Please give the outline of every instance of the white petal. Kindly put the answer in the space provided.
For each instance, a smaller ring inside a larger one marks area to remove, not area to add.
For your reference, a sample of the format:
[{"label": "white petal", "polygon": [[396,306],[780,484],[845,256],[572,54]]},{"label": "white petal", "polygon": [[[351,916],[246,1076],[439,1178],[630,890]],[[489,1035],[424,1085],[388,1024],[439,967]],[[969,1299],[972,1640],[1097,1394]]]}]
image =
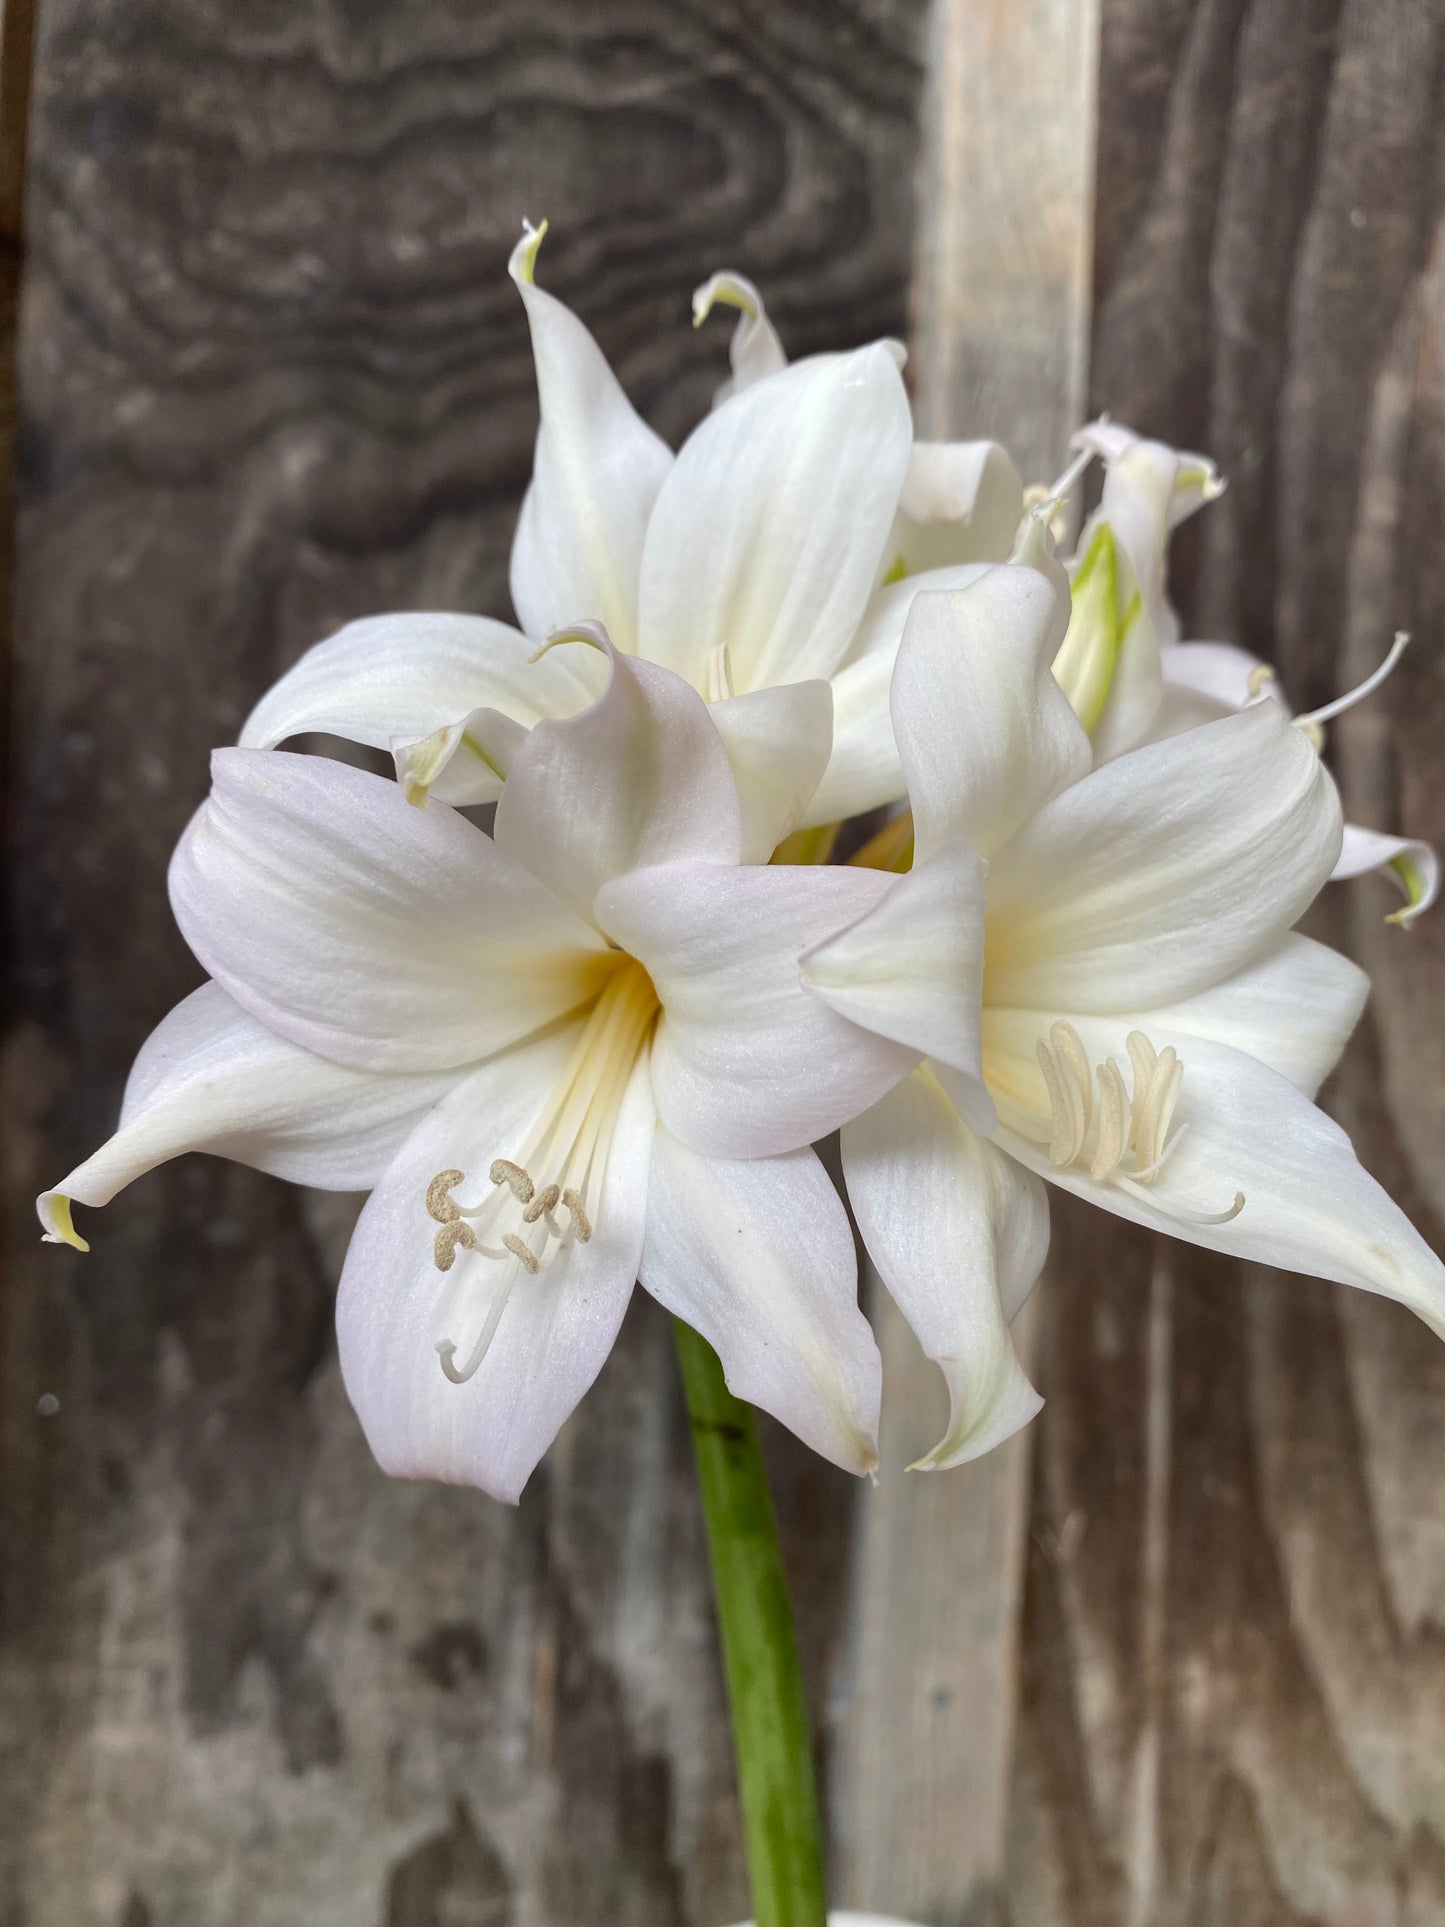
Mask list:
[{"label": "white petal", "polygon": [[217,984],[208,982],[172,1010],[141,1047],[128,1081],[118,1129],[108,1141],[37,1204],[48,1239],[74,1242],[66,1200],[101,1207],[140,1175],[187,1151],[209,1152],[293,1181],[325,1189],[370,1189],[412,1127],[454,1084],[457,1073],[379,1074],[347,1069],[282,1040],[244,1012]]},{"label": "white petal", "polygon": [[912,607],[894,673],[891,701],[894,727],[913,810],[919,859],[958,840],[988,855],[1039,807],[1089,769],[1089,745],[1050,669],[1068,604],[1042,572],[1025,565],[999,565],[959,592],[919,598]]},{"label": "white petal", "polygon": [[[1133,592],[1139,594],[1143,615],[1154,641],[1156,678],[1158,673],[1158,648],[1172,639],[1165,590],[1165,560],[1174,482],[1178,469],[1178,456],[1165,444],[1141,439],[1122,455],[1108,462],[1100,505],[1090,524],[1108,523],[1126,567],[1120,585],[1122,610]],[[1080,537],[1080,552],[1087,548],[1088,526]]]},{"label": "white petal", "polygon": [[[617,651],[602,630],[591,638],[611,659],[608,687],[591,707],[571,719],[538,723],[514,760],[494,821],[497,846],[543,880],[559,899],[589,918],[597,892],[607,880],[637,867],[690,858],[725,865],[739,861],[742,821],[737,788],[721,737],[698,693],[670,672]],[[584,641],[561,645],[592,654]]]},{"label": "white petal", "polygon": [[967,848],[957,847],[938,853],[896,879],[883,899],[854,923],[805,953],[801,968],[804,983],[829,1006],[854,1022],[953,1067],[973,1088],[965,1113],[975,1129],[987,1132],[995,1125],[993,1106],[982,1084],[980,1034],[984,949],[985,861]]},{"label": "white petal", "polygon": [[1166,645],[1161,652],[1164,681],[1161,702],[1149,730],[1149,740],[1160,740],[1236,712],[1262,696],[1276,703],[1287,717],[1293,714],[1272,671],[1261,660],[1232,645],[1205,641]]},{"label": "white petal", "polygon": [[827,355],[799,362],[733,396],[700,425],[682,449],[657,500],[643,554],[639,648],[649,659],[667,664],[703,688],[710,662],[726,648],[737,692],[830,675],[843,659],[869,599],[907,464],[912,437],[908,403],[892,352],[880,342],[850,355]]},{"label": "white petal", "polygon": [[1075,437],[1075,445],[1102,452],[1107,464],[1102,500],[1081,535],[1073,569],[1075,610],[1069,638],[1054,667],[1090,732],[1098,762],[1167,732],[1158,725],[1163,693],[1161,653],[1177,640],[1178,625],[1166,593],[1166,552],[1170,531],[1187,515],[1222,491],[1212,466],[1202,459],[1106,423],[1092,425]]},{"label": "white petal", "polygon": [[[1201,507],[1218,498],[1226,486],[1209,457],[1189,451],[1168,449],[1174,463],[1174,472],[1167,510],[1167,527],[1171,531]],[[1078,449],[1089,448],[1110,463],[1118,463],[1145,439],[1123,424],[1101,418],[1084,427],[1073,436],[1071,445]]]},{"label": "white petal", "polygon": [[443,1375],[436,1346],[449,1340],[465,1358],[478,1333],[504,1267],[474,1251],[459,1251],[451,1272],[440,1273],[433,1262],[434,1224],[425,1210],[425,1188],[438,1171],[459,1168],[469,1175],[457,1194],[469,1199],[484,1193],[491,1159],[515,1155],[563,1065],[573,1032],[506,1052],[467,1077],[405,1144],[360,1216],[343,1273],[336,1312],[343,1377],[374,1454],[389,1474],[477,1485],[499,1499],[515,1502],[533,1468],[607,1359],[630,1296],[642,1250],[649,1156],[654,1124],[645,1055],[633,1075],[614,1137],[590,1241],[558,1251],[535,1276],[518,1275],[483,1363],[466,1384],[453,1384]]},{"label": "white petal", "polygon": [[1012,458],[1001,445],[987,440],[955,443],[917,442],[913,448],[893,531],[885,555],[885,571],[908,576],[962,563],[1003,561],[1009,556],[1024,509],[1022,484]]},{"label": "white petal", "polygon": [[827,765],[832,743],[832,696],[828,683],[814,681],[775,686],[712,703],[708,712],[721,737],[731,765],[742,810],[742,862],[765,863],[779,843],[797,827]]},{"label": "white petal", "polygon": [[[1336,1064],[1363,1010],[1369,991],[1368,975],[1344,955],[1312,940],[1291,932],[1274,950],[1233,976],[1175,1004],[1135,1015],[1129,1022],[1151,1036],[1155,1029],[1183,1031],[1229,1044],[1277,1070],[1311,1098]],[[1034,1037],[1044,1035],[1046,1022],[1035,1030]]]},{"label": "white petal", "polygon": [[926,1067],[911,1074],[867,1112],[842,1129],[842,1157],[850,1201],[868,1252],[926,1352],[943,1370],[950,1394],[950,1418],[946,1434],[920,1464],[941,1469],[978,1457],[1029,1422],[1043,1404],[1018,1362],[1007,1327],[1036,1281],[1048,1248],[1049,1216],[1043,1185],[967,1127]]},{"label": "white petal", "polygon": [[893,657],[875,654],[844,666],[832,680],[833,736],[828,764],[802,815],[799,827],[809,828],[844,821],[903,798],[905,786],[888,703],[894,662]]},{"label": "white petal", "polygon": [[[1184,1133],[1145,1201],[1112,1183],[1099,1185],[1082,1168],[1054,1169],[1045,1149],[1001,1127],[994,1141],[1047,1179],[1121,1216],[1210,1250],[1366,1289],[1404,1303],[1445,1337],[1445,1269],[1391,1199],[1362,1168],[1344,1132],[1279,1073],[1225,1044],[1161,1028],[1149,1038],[1158,1049],[1172,1044],[1185,1066],[1173,1131]],[[1072,1020],[1093,1060],[1119,1050],[1118,1026],[1082,1015]],[[1246,1199],[1238,1216],[1224,1225],[1200,1225],[1187,1215],[1226,1211],[1237,1191]],[[1037,1070],[1020,1058],[1011,1073],[1021,1082],[1033,1076],[1036,1101],[1048,1112]]]},{"label": "white petal", "polygon": [[664,443],[635,413],[591,334],[566,306],[534,284],[533,271],[540,234],[527,231],[514,251],[509,270],[523,298],[530,326],[541,413],[532,478],[515,537],[511,561],[511,593],[522,627],[538,639],[563,625],[592,620],[603,621],[622,648],[635,646],[639,569],[648,519],[673,457]]},{"label": "white petal", "polygon": [[1341,821],[1337,793],[1310,746],[1270,703],[1108,762],[1045,806],[996,858],[989,882],[988,1002],[1043,1010],[1108,1012],[1171,1002],[1217,983],[1275,945],[1313,899],[1339,855]]},{"label": "white petal", "polygon": [[[569,715],[593,699],[603,679],[580,652],[552,652],[538,664],[527,661],[536,646],[510,625],[470,615],[419,613],[381,616],[354,622],[309,650],[262,698],[244,725],[239,740],[242,747],[267,748],[302,733],[320,732],[378,748],[425,738],[479,709],[496,709],[525,727],[544,715]],[[463,797],[436,790],[448,801],[493,802],[500,790],[500,775],[474,756],[468,793]]]},{"label": "white petal", "polygon": [[1166,688],[1199,698],[1200,708],[1199,720],[1212,720],[1245,707],[1258,694],[1266,691],[1278,701],[1278,686],[1267,666],[1258,658],[1233,645],[1219,642],[1197,641],[1168,645],[1162,652],[1162,664]]},{"label": "white petal", "polygon": [[869,1326],[857,1303],[857,1259],[847,1215],[817,1156],[806,1148],[778,1158],[732,1161],[700,1157],[660,1128],[654,1143],[649,1185],[648,1227],[639,1281],[666,1307],[701,1333],[718,1354],[732,1393],[771,1413],[814,1450],[846,1470],[864,1474],[875,1465],[882,1364]]},{"label": "white petal", "polygon": [[828,766],[803,818],[804,828],[840,821],[901,799],[906,790],[888,702],[893,670],[910,609],[919,594],[962,588],[982,577],[990,564],[971,564],[935,570],[877,590],[871,599],[847,661],[833,676],[833,744]]},{"label": "white petal", "polygon": [[394,736],[391,745],[397,778],[408,801],[423,808],[431,796],[458,807],[494,802],[527,735],[527,728],[496,709],[482,706],[416,740]]},{"label": "white petal", "polygon": [[289,1041],[359,1069],[419,1071],[467,1064],[574,1008],[597,990],[611,964],[596,935],[479,830],[447,808],[413,809],[394,783],[323,758],[234,748],[213,755],[213,791],[184,833],[170,867],[171,903],[183,934],[203,965],[247,1011]]},{"label": "white petal", "polygon": [[1376,870],[1386,874],[1406,898],[1406,905],[1386,919],[1406,926],[1436,902],[1441,884],[1437,852],[1426,842],[1394,836],[1348,824],[1344,827],[1342,851],[1332,873],[1332,880],[1348,880]]},{"label": "white petal", "polygon": [[733,271],[719,271],[693,293],[694,326],[700,326],[718,302],[741,311],[728,348],[732,375],[716,392],[715,405],[724,401],[731,394],[777,372],[788,364],[780,339],[767,316],[761,294],[749,279]]},{"label": "white petal", "polygon": [[1132,571],[1106,520],[1089,524],[1071,575],[1071,614],[1067,635],[1051,666],[1084,728],[1090,732],[1097,763],[1159,733],[1155,724],[1162,697],[1158,639],[1142,611]]},{"label": "white petal", "polygon": [[733,869],[695,863],[669,865],[620,878],[600,892],[596,909],[602,927],[649,970],[663,1007],[653,1053],[653,1076],[660,1117],[670,1130],[695,1150],[718,1157],[757,1157],[785,1152],[815,1141],[871,1102],[917,1062],[918,1053],[864,1030],[829,1009],[802,985],[798,961],[804,951],[871,908],[894,882],[880,872],[838,867],[773,866]]}]

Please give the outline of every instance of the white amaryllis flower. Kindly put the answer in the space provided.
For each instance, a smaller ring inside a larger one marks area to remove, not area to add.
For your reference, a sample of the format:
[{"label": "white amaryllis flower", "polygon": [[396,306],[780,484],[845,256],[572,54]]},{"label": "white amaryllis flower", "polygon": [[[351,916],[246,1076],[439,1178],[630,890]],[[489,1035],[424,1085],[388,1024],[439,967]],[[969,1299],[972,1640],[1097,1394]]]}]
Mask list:
[{"label": "white amaryllis flower", "polygon": [[[1342,834],[1337,793],[1312,747],[1269,702],[1093,768],[1089,742],[1050,671],[1069,606],[1061,582],[1032,567],[1001,565],[961,592],[918,599],[897,661],[891,705],[915,820],[915,867],[901,879],[926,899],[936,871],[968,851],[987,859],[986,912],[965,936],[981,993],[980,1051],[971,1075],[952,1065],[923,1065],[842,1132],[843,1166],[858,1225],[883,1278],[948,1382],[953,1408],[947,1433],[923,1464],[949,1466],[982,1453],[1028,1420],[1040,1402],[1016,1360],[1007,1327],[1037,1278],[1048,1241],[1045,1178],[1127,1219],[1237,1257],[1314,1274],[1398,1299],[1445,1334],[1445,1270],[1355,1156],[1346,1135],[1310,1101],[1360,1015],[1368,982],[1354,964],[1290,929],[1335,866]],[[902,893],[814,949],[803,965],[810,988],[835,1011],[896,1036],[920,992],[921,932],[892,926]]]},{"label": "white amaryllis flower", "polygon": [[[503,623],[460,614],[390,615],[353,623],[309,652],[267,693],[242,729],[241,745],[267,748],[306,731],[330,733],[393,752],[408,795],[466,804],[494,801],[526,729],[542,717],[574,714],[600,687],[600,670],[583,658],[527,666],[535,644],[560,626],[599,619],[621,649],[675,670],[707,700],[734,767],[744,810],[744,858],[765,861],[785,819],[821,826],[894,799],[902,790],[887,709],[888,676],[913,594],[969,579],[958,565],[1006,554],[1023,508],[1017,474],[994,444],[915,447],[897,344],[884,342],[786,365],[749,283],[723,275],[698,293],[699,314],[721,297],[745,308],[735,345],[732,391],[674,455],[634,411],[588,330],[533,278],[541,230],[527,230],[510,263],[531,327],[541,409],[533,478],[521,511],[511,559],[511,594],[524,634]],[[924,550],[946,526],[942,574]]]},{"label": "white amaryllis flower", "polygon": [[[1166,595],[1166,552],[1170,534],[1187,516],[1222,493],[1223,485],[1208,459],[1139,436],[1121,424],[1101,419],[1076,435],[1074,445],[1106,461],[1102,501],[1082,532],[1070,570],[1073,604],[1069,630],[1053,669],[1091,739],[1096,762],[1237,711],[1266,694],[1283,703],[1272,670],[1248,653],[1224,642],[1180,642],[1178,621]],[[1333,881],[1381,871],[1403,892],[1406,905],[1386,920],[1407,924],[1434,904],[1439,890],[1439,863],[1428,843],[1346,824]],[[1347,697],[1298,721],[1317,748],[1323,746],[1320,725],[1369,694],[1392,670],[1404,643],[1399,639],[1378,672]]]},{"label": "white amaryllis flower", "polygon": [[[877,1350],[856,1302],[856,1267],[847,1216],[809,1144],[873,1102],[926,1052],[965,1062],[977,1015],[945,975],[923,984],[911,1012],[919,1033],[897,1042],[838,1014],[800,984],[799,953],[893,892],[897,879],[854,869],[740,865],[741,809],[723,742],[702,699],[675,674],[617,653],[594,631],[611,671],[602,696],[572,720],[538,722],[516,750],[490,838],[451,808],[410,809],[396,784],[323,758],[237,749],[217,753],[212,793],[179,844],[169,880],[177,922],[212,980],[170,1015],[140,1052],[117,1135],[38,1202],[47,1236],[77,1244],[70,1201],[99,1206],[139,1174],[186,1149],[207,1149],[312,1185],[372,1191],[349,1248],[337,1309],[344,1379],[378,1459],[392,1473],[470,1482],[511,1500],[607,1356],[635,1279],[710,1340],[738,1394],[774,1413],[824,1456],[857,1471],[872,1466],[879,1387]],[[964,922],[977,859],[960,852],[949,914]]]}]

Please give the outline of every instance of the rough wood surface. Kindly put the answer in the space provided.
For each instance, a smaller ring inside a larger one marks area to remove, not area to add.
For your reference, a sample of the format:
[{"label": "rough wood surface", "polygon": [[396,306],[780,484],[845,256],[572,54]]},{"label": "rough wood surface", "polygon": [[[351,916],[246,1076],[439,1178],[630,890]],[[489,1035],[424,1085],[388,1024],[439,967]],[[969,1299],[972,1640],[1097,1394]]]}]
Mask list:
[{"label": "rough wood surface", "polygon": [[[165,909],[166,854],[205,786],[205,756],[300,648],[356,614],[404,606],[506,609],[505,560],[536,421],[526,328],[503,266],[523,214],[552,220],[543,275],[585,312],[642,408],[674,438],[704,411],[726,362],[727,325],[692,334],[690,290],[723,264],[757,276],[796,351],[906,330],[923,0],[858,0],[821,21],[808,5],[348,4],[319,0],[50,0],[38,46],[21,357],[23,467],[11,847],[18,850],[5,1051],[7,1250],[0,1688],[0,1918],[10,1927],[642,1927],[740,1918],[747,1905],[703,1554],[665,1321],[640,1304],[614,1361],[516,1514],[472,1494],[389,1483],[375,1471],[339,1388],[329,1318],[347,1208],[203,1159],[148,1179],[104,1215],[90,1261],[37,1245],[30,1194],[111,1126],[127,1062],[148,1028],[197,976]],[[841,1617],[853,1483],[771,1434],[820,1720]]]},{"label": "rough wood surface", "polygon": [[[1041,1308],[1048,1404],[1038,1428],[1010,1889],[1015,1927],[1433,1927],[1445,1920],[1445,1352],[1399,1307],[1262,1270],[1247,1274],[1141,1236],[1101,1236],[1081,1211],[1055,1212],[1057,1286]],[[1276,661],[1291,696],[1308,707],[1358,680],[1399,626],[1419,639],[1383,697],[1334,726],[1331,756],[1355,819],[1438,839],[1445,835],[1440,743],[1445,716],[1445,338],[1445,9],[1435,0],[1105,0],[1101,89],[1092,398],[1132,425],[1214,453],[1231,485],[1179,545],[1187,634],[1229,637]],[[1326,893],[1315,927],[1365,961],[1376,979],[1372,1011],[1330,1099],[1373,1168],[1439,1248],[1445,1233],[1445,1054],[1439,1018],[1445,923],[1386,929],[1386,887],[1369,881]]]},{"label": "rough wood surface", "polygon": [[[3,1098],[5,1205],[0,1521],[0,1922],[32,1927],[716,1927],[746,1911],[702,1550],[663,1323],[641,1304],[605,1376],[518,1512],[377,1476],[339,1390],[329,1316],[349,1208],[198,1159],[154,1177],[110,1209],[90,1260],[36,1246],[30,1195],[107,1129],[137,1041],[195,975],[164,906],[164,858],[205,782],[204,757],[278,668],[349,615],[410,604],[503,608],[506,550],[535,420],[524,328],[501,265],[521,213],[552,217],[545,273],[583,308],[652,420],[675,437],[707,403],[723,342],[685,328],[688,290],[724,260],[759,275],[797,349],[905,326],[926,0],[666,7],[660,0],[383,6],[371,0],[47,0],[37,49],[20,356],[20,548],[6,835],[12,857]],[[1001,1903],[1010,1927],[1441,1927],[1445,1920],[1445,1354],[1398,1308],[1157,1244],[1060,1207],[1039,1324],[1046,1409],[1034,1435],[1026,1581],[1013,1634],[1022,1667]],[[1445,7],[1440,0],[1103,0],[1092,396],[1124,420],[1215,453],[1232,487],[1180,544],[1180,587],[1193,634],[1228,635],[1276,659],[1296,700],[1317,703],[1361,673],[1397,624],[1421,638],[1382,700],[1336,726],[1331,752],[1356,818],[1445,840],[1439,745],[1445,714]],[[1376,973],[1376,1005],[1331,1100],[1428,1236],[1445,1238],[1445,921],[1386,931],[1383,885],[1333,893],[1318,923]],[[835,1732],[835,1811],[930,1768],[905,1708],[871,1750],[846,1701],[870,1552],[853,1544],[854,1489],[770,1433],[820,1729]],[[962,1817],[954,1866],[937,1804],[926,1814],[930,1927],[959,1927],[975,1863]],[[906,1604],[945,1600],[971,1498],[958,1474],[959,1513]],[[916,1893],[913,1837],[870,1865],[878,1905]],[[979,32],[967,78],[985,90],[996,38]],[[1019,106],[1018,149],[1044,153],[1050,133]],[[913,300],[924,371],[935,307]],[[989,1743],[1010,1729],[1005,1677]]]}]

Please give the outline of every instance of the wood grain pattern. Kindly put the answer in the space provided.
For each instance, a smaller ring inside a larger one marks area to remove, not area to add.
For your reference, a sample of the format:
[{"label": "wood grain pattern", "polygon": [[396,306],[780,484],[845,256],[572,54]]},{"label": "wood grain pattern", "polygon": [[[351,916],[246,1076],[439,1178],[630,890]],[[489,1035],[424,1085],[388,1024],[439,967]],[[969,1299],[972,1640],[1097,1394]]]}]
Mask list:
[{"label": "wood grain pattern", "polygon": [[[722,264],[757,275],[797,352],[905,328],[921,61],[922,0],[857,0],[820,25],[808,6],[429,5],[203,0],[51,0],[38,49],[21,356],[22,510],[11,837],[18,850],[5,1057],[8,1288],[0,1593],[0,1918],[16,1927],[488,1927],[719,1922],[747,1911],[700,1531],[665,1322],[640,1305],[603,1380],[515,1514],[472,1494],[388,1483],[374,1468],[339,1388],[330,1301],[351,1208],[200,1159],[158,1173],[105,1213],[88,1262],[37,1244],[30,1195],[111,1126],[126,1065],[147,1029],[196,977],[164,904],[165,857],[205,786],[205,756],[300,648],[357,614],[407,605],[505,610],[505,561],[537,418],[525,326],[503,266],[523,213],[552,220],[543,276],[584,311],[641,407],[674,438],[704,411],[725,362],[727,327],[692,334],[690,290]],[[842,1607],[852,1483],[772,1434],[820,1720]]]},{"label": "wood grain pattern", "polygon": [[[1445,1542],[1438,1483],[1445,1456],[1445,1357],[1400,1308],[1277,1274],[1240,1270],[1121,1231],[1105,1247],[1082,1211],[1056,1211],[1056,1272],[1071,1280],[1042,1306],[1047,1406],[1038,1430],[1011,1882],[1015,1926],[1416,1927],[1445,1921]],[[1187,632],[1229,637],[1274,660],[1297,703],[1321,703],[1373,665],[1397,625],[1420,639],[1382,699],[1335,726],[1331,757],[1356,819],[1439,839],[1445,828],[1440,772],[1445,591],[1441,568],[1445,9],[1438,5],[1106,0],[1101,87],[1093,398],[1125,421],[1217,456],[1231,487],[1179,544]],[[1445,928],[1385,929],[1385,887],[1369,883],[1326,893],[1315,927],[1368,963],[1376,984],[1372,1015],[1347,1057],[1330,1099],[1367,1159],[1438,1247],[1445,1232],[1445,1064],[1437,1015]]]}]

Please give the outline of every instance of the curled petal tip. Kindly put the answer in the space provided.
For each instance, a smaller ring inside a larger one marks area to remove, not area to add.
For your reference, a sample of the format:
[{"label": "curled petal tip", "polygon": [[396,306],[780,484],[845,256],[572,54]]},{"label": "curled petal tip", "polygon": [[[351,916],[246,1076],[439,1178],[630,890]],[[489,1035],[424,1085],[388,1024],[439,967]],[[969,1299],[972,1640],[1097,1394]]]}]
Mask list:
[{"label": "curled petal tip", "polygon": [[542,659],[553,647],[567,643],[580,642],[607,654],[611,652],[613,646],[605,625],[599,621],[586,621],[553,630],[539,647],[528,659],[528,663],[534,664]]},{"label": "curled petal tip", "polygon": [[758,320],[761,304],[757,289],[748,279],[732,271],[725,270],[714,274],[694,291],[692,302],[693,326],[700,327],[717,304],[734,307],[750,320]]},{"label": "curled petal tip", "polygon": [[542,242],[548,231],[549,224],[545,219],[535,226],[524,218],[522,236],[514,248],[509,263],[509,272],[518,286],[529,286],[533,284],[536,258]]},{"label": "curled petal tip", "polygon": [[1434,904],[1438,895],[1438,862],[1434,851],[1422,844],[1414,849],[1401,850],[1389,858],[1386,867],[1406,897],[1406,903],[1385,917],[1385,923],[1409,929],[1421,915]]},{"label": "curled petal tip", "polygon": [[42,1195],[36,1204],[43,1228],[42,1241],[68,1245],[83,1253],[90,1252],[89,1243],[76,1230],[73,1224],[71,1199],[58,1191]]}]

